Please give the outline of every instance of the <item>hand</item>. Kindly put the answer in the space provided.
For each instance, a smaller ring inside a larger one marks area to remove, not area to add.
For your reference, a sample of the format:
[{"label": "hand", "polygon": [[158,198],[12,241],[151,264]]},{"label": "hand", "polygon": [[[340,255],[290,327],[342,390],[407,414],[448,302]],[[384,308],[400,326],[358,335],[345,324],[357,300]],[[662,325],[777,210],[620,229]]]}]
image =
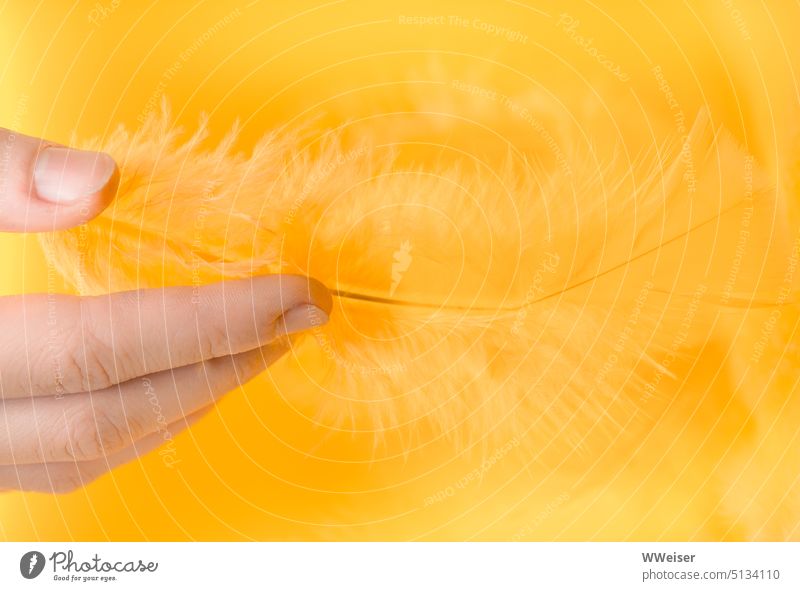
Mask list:
[{"label": "hand", "polygon": [[[221,395],[254,377],[288,350],[288,335],[325,323],[331,308],[331,295],[319,282],[299,276],[275,275],[202,286],[133,291],[94,297],[79,297],[56,294],[34,294],[0,298],[0,488],[62,493],[77,489],[111,469],[161,445],[212,407]],[[37,231],[65,228],[83,223],[100,213],[114,197],[119,177],[117,166],[107,154],[73,150],[0,129],[0,230]]]}]

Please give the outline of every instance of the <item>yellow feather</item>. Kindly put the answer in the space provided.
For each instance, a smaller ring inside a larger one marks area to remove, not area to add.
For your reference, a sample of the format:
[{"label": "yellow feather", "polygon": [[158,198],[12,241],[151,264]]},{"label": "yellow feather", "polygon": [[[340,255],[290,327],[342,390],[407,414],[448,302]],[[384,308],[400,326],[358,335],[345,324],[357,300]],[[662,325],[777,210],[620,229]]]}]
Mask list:
[{"label": "yellow feather", "polygon": [[[756,162],[702,112],[685,137],[661,137],[657,148],[634,158],[618,145],[585,149],[570,122],[557,120],[559,154],[544,148],[542,134],[517,132],[505,151],[460,153],[427,140],[448,133],[448,125],[413,131],[384,123],[356,136],[344,130],[282,129],[265,136],[248,155],[235,151],[235,129],[218,146],[206,146],[206,121],[187,139],[174,127],[166,107],[133,133],[121,128],[105,141],[89,141],[83,147],[108,151],[122,165],[120,195],[108,211],[82,228],[47,235],[42,240],[58,268],[84,293],[175,284],[195,284],[262,273],[306,273],[324,282],[337,296],[330,322],[297,341],[287,371],[300,376],[305,387],[291,395],[316,411],[318,421],[329,426],[374,433],[376,446],[388,438],[404,438],[407,446],[423,434],[485,452],[521,434],[526,437],[525,456],[550,465],[560,464],[569,450],[579,450],[578,457],[617,441],[636,440],[657,421],[678,386],[672,368],[714,336],[727,315],[756,308],[790,306],[796,303],[797,278],[786,274],[787,261],[796,256],[779,193],[767,183]],[[534,102],[528,107],[544,119],[556,117],[550,108]]]}]

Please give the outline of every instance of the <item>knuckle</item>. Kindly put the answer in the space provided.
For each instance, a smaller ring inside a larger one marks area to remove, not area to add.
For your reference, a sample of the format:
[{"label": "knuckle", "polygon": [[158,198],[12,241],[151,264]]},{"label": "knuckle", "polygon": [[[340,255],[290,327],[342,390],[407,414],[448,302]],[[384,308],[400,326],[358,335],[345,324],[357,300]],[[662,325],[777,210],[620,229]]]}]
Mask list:
[{"label": "knuckle", "polygon": [[83,408],[67,421],[66,429],[67,435],[65,444],[66,448],[66,455],[77,461],[87,461],[101,458],[124,448],[131,439],[131,434],[129,429],[120,418],[95,404],[95,407],[87,406]]},{"label": "knuckle", "polygon": [[207,402],[212,402],[245,383],[256,373],[253,369],[256,365],[252,351],[247,354],[218,357],[197,365],[195,379],[191,381],[195,390],[205,390],[209,396]]},{"label": "knuckle", "polygon": [[263,350],[255,350],[242,354],[233,357],[233,383],[225,384],[228,390],[244,385],[267,368],[269,363]]},{"label": "knuckle", "polygon": [[68,469],[66,470],[59,470],[51,471],[45,481],[47,489],[51,492],[57,494],[68,494],[80,489],[89,482],[84,482],[78,469]]},{"label": "knuckle", "polygon": [[105,464],[99,466],[95,463],[89,463],[77,464],[68,467],[49,470],[49,476],[50,486],[48,487],[54,494],[67,494],[83,488],[94,481],[108,470]]},{"label": "knuckle", "polygon": [[[219,394],[226,392],[234,387],[236,383],[236,376],[237,368],[234,357],[230,356],[224,356],[207,361],[201,365],[203,375],[198,377],[198,383],[205,385],[212,395]],[[199,381],[201,379],[205,380],[203,382]]]},{"label": "knuckle", "polygon": [[229,326],[226,320],[226,309],[224,295],[216,284],[203,289],[200,296],[192,305],[197,331],[198,345],[200,354],[202,359],[215,358],[230,355],[232,351],[229,332]]},{"label": "knuckle", "polygon": [[89,391],[107,388],[114,385],[115,363],[112,348],[107,339],[99,335],[96,327],[90,322],[85,321],[87,316],[81,313],[65,336],[59,358],[58,363],[64,387],[69,392]]},{"label": "knuckle", "polygon": [[202,359],[216,358],[226,356],[231,353],[231,349],[227,333],[223,327],[219,327],[214,323],[209,323],[205,326],[202,326],[198,333],[198,345]]},{"label": "knuckle", "polygon": [[100,353],[89,343],[92,339],[87,337],[86,342],[67,348],[67,352],[62,356],[64,383],[69,392],[88,392],[108,388],[114,384],[107,362],[103,359],[104,355]]}]

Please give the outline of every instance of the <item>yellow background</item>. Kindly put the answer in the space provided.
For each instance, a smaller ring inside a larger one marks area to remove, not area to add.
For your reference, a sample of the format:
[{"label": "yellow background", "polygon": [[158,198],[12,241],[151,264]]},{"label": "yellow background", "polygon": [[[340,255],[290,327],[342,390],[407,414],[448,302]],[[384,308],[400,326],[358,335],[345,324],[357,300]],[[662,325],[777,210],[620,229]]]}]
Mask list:
[{"label": "yellow background", "polygon": [[[566,99],[615,82],[602,67],[555,24],[561,11],[580,21],[579,31],[631,76],[631,92],[617,93],[606,103],[611,119],[621,122],[623,137],[635,146],[648,109],[665,110],[650,69],[661,64],[687,112],[708,104],[715,122],[729,128],[783,184],[792,162],[782,157],[796,147],[797,70],[799,6],[777,1],[757,7],[755,2],[566,2],[555,8],[544,2],[345,1],[163,2],[34,2],[11,0],[0,7],[0,126],[59,141],[106,134],[120,122],[132,127],[164,95],[170,99],[179,122],[191,128],[202,111],[210,114],[212,132],[222,135],[237,117],[243,121],[243,146],[274,126],[313,114],[327,123],[408,107],[395,99],[398,82],[430,76],[432,56],[457,79],[479,70],[510,92],[522,92],[533,79]],[[746,519],[716,523],[708,517],[719,508],[703,489],[703,475],[720,460],[714,453],[696,454],[689,443],[678,443],[674,454],[685,454],[688,463],[680,473],[650,473],[640,482],[633,466],[619,467],[608,454],[585,478],[545,476],[499,463],[482,482],[474,482],[446,500],[425,502],[474,469],[470,457],[450,457],[447,446],[428,446],[423,453],[391,453],[372,463],[366,441],[344,434],[323,433],[272,395],[266,376],[249,388],[230,394],[217,411],[177,439],[179,465],[169,470],[156,454],[122,468],[81,491],[62,497],[10,494],[0,497],[0,540],[363,539],[522,538],[526,539],[739,538],[753,531]],[[45,263],[34,239],[0,235],[3,294],[46,290],[48,285]],[[711,415],[723,441],[742,421],[741,408],[719,411],[713,398],[694,407],[675,408],[637,460],[641,465],[677,427],[704,433]],[[522,32],[528,40],[513,42],[469,26],[400,24],[402,15],[463,16]],[[548,60],[560,61],[564,68],[552,68]]]}]

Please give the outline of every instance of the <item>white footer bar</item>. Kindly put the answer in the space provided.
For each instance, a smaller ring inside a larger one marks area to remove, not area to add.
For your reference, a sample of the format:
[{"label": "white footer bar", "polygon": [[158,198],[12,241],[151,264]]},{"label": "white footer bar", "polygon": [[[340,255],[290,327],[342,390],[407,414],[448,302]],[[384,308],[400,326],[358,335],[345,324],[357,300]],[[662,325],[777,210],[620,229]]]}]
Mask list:
[{"label": "white footer bar", "polygon": [[202,590],[227,585],[261,589],[383,590],[568,589],[639,589],[800,590],[800,544],[792,543],[37,543],[0,543],[0,589],[176,589],[180,585],[198,585]]}]

